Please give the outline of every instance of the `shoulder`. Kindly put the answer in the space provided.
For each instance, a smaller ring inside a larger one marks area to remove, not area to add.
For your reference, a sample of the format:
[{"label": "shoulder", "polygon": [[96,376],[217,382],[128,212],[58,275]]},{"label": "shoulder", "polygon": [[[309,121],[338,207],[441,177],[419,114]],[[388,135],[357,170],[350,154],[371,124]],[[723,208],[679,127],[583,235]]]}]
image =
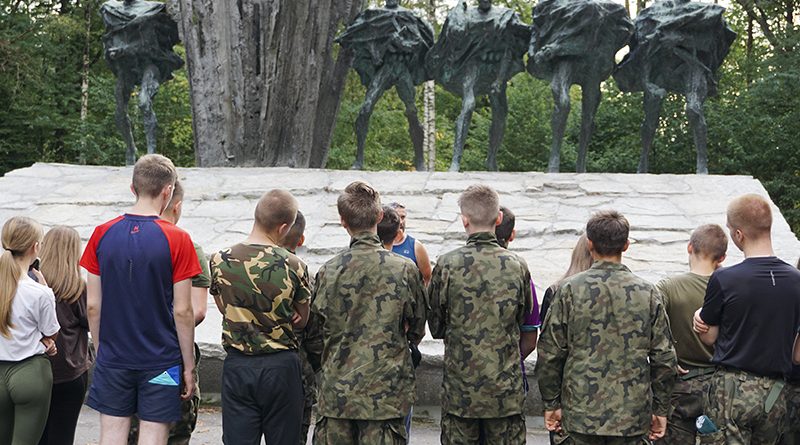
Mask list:
[{"label": "shoulder", "polygon": [[191,242],[191,238],[188,232],[169,222],[161,219],[158,219],[154,221],[161,229],[167,237],[168,239],[172,240],[187,241]]},{"label": "shoulder", "polygon": [[306,263],[296,255],[288,251],[289,250],[281,249],[284,251],[276,251],[276,254],[285,256],[286,262],[290,269],[296,272],[301,273],[306,276],[308,268]]},{"label": "shoulder", "polygon": [[105,234],[110,229],[119,222],[124,219],[124,214],[117,217],[95,227],[92,237],[97,239],[102,238]]},{"label": "shoulder", "polygon": [[466,246],[462,246],[448,252],[442,255],[440,255],[436,262],[436,265],[447,266],[458,263],[463,262],[463,259],[469,250]]},{"label": "shoulder", "polygon": [[17,295],[27,299],[35,300],[48,299],[55,301],[55,297],[53,292],[50,288],[39,283],[29,278],[24,278],[18,283]]}]

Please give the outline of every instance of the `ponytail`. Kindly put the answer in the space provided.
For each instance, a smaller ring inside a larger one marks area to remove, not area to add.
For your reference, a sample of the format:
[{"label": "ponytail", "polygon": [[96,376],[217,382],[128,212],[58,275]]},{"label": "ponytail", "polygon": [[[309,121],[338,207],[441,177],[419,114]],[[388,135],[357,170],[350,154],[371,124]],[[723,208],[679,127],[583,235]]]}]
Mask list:
[{"label": "ponytail", "polygon": [[42,227],[32,219],[24,217],[13,217],[4,224],[2,231],[2,246],[3,250],[0,256],[0,336],[10,338],[12,325],[11,318],[11,308],[19,282],[22,277],[22,272],[15,258],[24,255],[42,238]]}]

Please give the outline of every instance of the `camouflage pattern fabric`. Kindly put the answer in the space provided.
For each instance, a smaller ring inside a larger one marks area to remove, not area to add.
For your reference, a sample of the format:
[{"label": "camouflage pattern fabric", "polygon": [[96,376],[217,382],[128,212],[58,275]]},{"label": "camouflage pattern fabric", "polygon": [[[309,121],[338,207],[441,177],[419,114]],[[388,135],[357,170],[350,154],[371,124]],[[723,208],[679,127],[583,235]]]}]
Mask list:
[{"label": "camouflage pattern fabric", "polygon": [[782,390],[775,404],[767,414],[765,403],[772,388],[779,380],[754,375],[743,371],[719,370],[712,379],[706,413],[720,431],[700,436],[700,444],[735,444],[776,445],[785,427],[787,405],[786,401],[787,387]]},{"label": "camouflage pattern fabric", "polygon": [[655,442],[656,445],[680,445],[695,444],[697,432],[696,419],[705,413],[705,402],[708,397],[712,374],[695,377],[687,380],[677,379],[674,386],[671,400],[672,412],[668,420],[667,431],[663,438]]},{"label": "camouflage pattern fabric", "polygon": [[783,436],[779,442],[779,445],[800,445],[800,384],[796,383],[790,383],[785,387],[784,392],[786,393],[787,405],[786,429]]},{"label": "camouflage pattern fabric", "polygon": [[501,418],[523,413],[525,395],[520,360],[520,327],[533,306],[529,270],[524,260],[516,254],[501,247],[494,233],[483,232],[471,235],[465,246],[440,256],[434,269],[429,289],[430,304],[429,325],[432,336],[444,340],[445,345],[442,413],[469,418]]},{"label": "camouflage pattern fabric", "polygon": [[353,420],[324,417],[316,422],[313,441],[314,445],[406,445],[406,433],[403,418],[380,420]]},{"label": "camouflage pattern fabric", "polygon": [[322,335],[319,328],[318,317],[312,313],[305,328],[296,333],[300,344],[299,355],[302,368],[302,379],[304,391],[304,404],[303,419],[301,439],[301,445],[305,445],[311,423],[313,407],[316,403],[316,395],[317,389],[316,378],[316,374],[320,369],[320,364],[323,347]]},{"label": "camouflage pattern fabric", "polygon": [[208,259],[200,245],[196,243],[193,243],[200,265],[202,272],[198,275],[192,278],[192,287],[200,288],[204,288],[206,289],[210,287],[211,283],[209,265]]},{"label": "camouflage pattern fabric", "polygon": [[[627,437],[623,436],[598,436],[575,433],[558,435],[555,443],[559,445],[649,445],[651,442],[646,437],[642,436]],[[681,445],[689,445],[694,444],[694,442],[686,442]]]},{"label": "camouflage pattern fabric", "polygon": [[[194,396],[189,401],[182,401],[181,408],[181,419],[172,425],[169,432],[168,445],[189,445],[192,433],[195,429],[198,416],[198,411],[201,401],[201,396],[199,386],[199,368],[201,357],[199,347],[195,343],[194,348],[196,366],[193,373],[195,384]],[[135,415],[131,419],[131,426],[129,431],[128,442],[129,445],[138,445],[139,420]]]},{"label": "camouflage pattern fabric", "polygon": [[648,433],[652,414],[667,417],[670,409],[670,399],[676,372],[676,359],[667,318],[660,298],[653,285],[635,275],[622,264],[601,261],[594,263],[589,270],[575,275],[563,283],[556,293],[539,340],[536,373],[546,410],[563,409],[563,428],[571,433],[611,436],[638,437]]},{"label": "camouflage pattern fabric", "polygon": [[425,314],[427,307],[421,274],[413,262],[383,248],[377,234],[365,232],[354,236],[348,249],[331,259],[319,270],[315,282],[312,310],[319,318],[324,340],[322,359],[322,371],[318,395],[317,416],[341,419],[379,420],[401,418],[407,414],[415,400],[415,378],[408,342],[418,343],[424,335]]},{"label": "camouflage pattern fabric", "polygon": [[445,414],[442,418],[441,444],[446,445],[458,445],[484,443],[494,445],[524,445],[526,441],[526,431],[524,415],[520,414],[501,418],[473,419],[460,417],[449,414]]},{"label": "camouflage pattern fabric", "polygon": [[310,288],[307,267],[299,258],[283,248],[274,246],[239,244],[214,254],[210,261],[212,280],[210,292],[221,300],[223,307],[222,340],[223,346],[233,348],[245,354],[251,355],[298,349],[298,341],[294,333],[291,321],[294,311],[293,304],[309,302]]}]

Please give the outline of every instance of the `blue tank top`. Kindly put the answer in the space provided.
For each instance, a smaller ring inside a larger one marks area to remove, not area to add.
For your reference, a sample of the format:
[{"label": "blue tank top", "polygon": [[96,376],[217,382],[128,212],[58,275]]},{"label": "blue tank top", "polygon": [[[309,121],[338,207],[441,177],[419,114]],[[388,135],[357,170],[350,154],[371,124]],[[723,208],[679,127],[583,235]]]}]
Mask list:
[{"label": "blue tank top", "polygon": [[392,246],[392,250],[393,252],[410,259],[417,265],[417,260],[415,252],[415,245],[416,239],[409,235],[406,235],[405,240],[401,244]]}]

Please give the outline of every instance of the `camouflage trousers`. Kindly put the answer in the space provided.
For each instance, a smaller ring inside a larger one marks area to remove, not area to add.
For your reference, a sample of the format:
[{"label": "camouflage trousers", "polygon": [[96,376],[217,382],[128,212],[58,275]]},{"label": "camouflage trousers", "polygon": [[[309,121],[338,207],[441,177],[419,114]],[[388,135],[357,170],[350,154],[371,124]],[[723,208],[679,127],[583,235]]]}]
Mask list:
[{"label": "camouflage trousers", "polygon": [[441,445],[466,445],[484,443],[494,445],[524,445],[526,441],[526,431],[524,415],[520,414],[501,418],[486,418],[482,419],[472,418],[464,418],[449,414],[444,414],[441,421]]},{"label": "camouflage trousers", "polygon": [[642,436],[635,437],[613,436],[605,436],[591,435],[576,433],[567,433],[563,434],[559,434],[555,436],[555,443],[559,445],[643,445],[650,444],[646,437]]},{"label": "camouflage trousers", "polygon": [[363,420],[341,419],[323,417],[316,422],[313,441],[314,445],[406,445],[405,418],[400,418],[384,420]]},{"label": "camouflage trousers", "polygon": [[[169,434],[168,445],[189,445],[191,436],[196,426],[199,406],[201,400],[199,386],[199,365],[201,357],[199,347],[195,343],[195,365],[194,376],[195,382],[194,395],[190,400],[181,402],[181,420],[175,423],[171,426]],[[134,445],[138,444],[139,420],[135,415],[131,420],[131,425],[128,440],[128,445]]]},{"label": "camouflage trousers", "polygon": [[786,428],[783,436],[779,443],[781,445],[800,445],[800,383],[787,384],[785,389],[787,400],[787,415]]},{"label": "camouflage trousers", "polygon": [[302,359],[302,354],[300,359],[303,363],[303,376],[302,378],[304,394],[304,401],[302,427],[300,441],[300,445],[305,445],[307,440],[308,434],[310,427],[313,408],[316,402],[316,376],[307,361]]},{"label": "camouflage trousers", "polygon": [[657,445],[692,445],[696,443],[696,419],[705,413],[705,406],[712,377],[712,373],[687,379],[678,378],[675,383],[671,400],[672,412],[668,420],[666,436],[654,443]]},{"label": "camouflage trousers", "polygon": [[777,396],[769,410],[766,406],[775,385],[783,384],[781,380],[758,376],[743,371],[727,370],[720,370],[713,376],[709,392],[709,398],[706,414],[714,423],[719,431],[713,433],[700,435],[700,443],[708,445],[773,445],[777,444],[783,430],[787,408],[785,387]]}]

